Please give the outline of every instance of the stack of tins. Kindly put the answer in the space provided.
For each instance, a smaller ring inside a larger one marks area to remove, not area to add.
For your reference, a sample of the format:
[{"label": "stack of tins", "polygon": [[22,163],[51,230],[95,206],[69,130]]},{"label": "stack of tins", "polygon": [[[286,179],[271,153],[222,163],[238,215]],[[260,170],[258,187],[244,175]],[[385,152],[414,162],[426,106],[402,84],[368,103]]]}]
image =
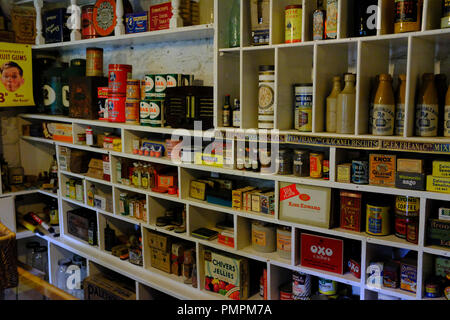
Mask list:
[{"label": "stack of tins", "polygon": [[[131,78],[132,70],[132,66],[124,64],[110,64],[108,72],[108,86],[109,90],[108,101],[108,118],[109,122],[126,122],[125,104],[127,91],[127,81]],[[138,88],[137,93],[141,92]]]},{"label": "stack of tins", "polygon": [[139,124],[139,109],[141,94],[141,81],[139,80],[131,79],[127,81],[126,93],[125,110],[125,120],[127,124]]}]

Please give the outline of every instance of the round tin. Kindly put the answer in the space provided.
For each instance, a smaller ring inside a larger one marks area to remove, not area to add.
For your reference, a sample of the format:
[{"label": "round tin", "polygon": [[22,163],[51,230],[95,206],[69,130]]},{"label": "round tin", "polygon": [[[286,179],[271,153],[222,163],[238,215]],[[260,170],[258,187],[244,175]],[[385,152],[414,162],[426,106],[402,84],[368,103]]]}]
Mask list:
[{"label": "round tin", "polygon": [[420,198],[407,196],[396,196],[395,209],[395,234],[397,237],[405,239],[407,236],[407,229],[409,224],[412,224],[411,235],[410,233],[411,240],[414,240],[414,227],[415,221],[419,215],[420,209]]},{"label": "round tin", "polygon": [[331,296],[336,294],[337,292],[337,282],[335,281],[323,278],[319,278],[318,284],[319,292],[324,295]]},{"label": "round tin", "polygon": [[351,182],[357,184],[368,184],[369,182],[369,162],[364,160],[352,160],[351,175]]},{"label": "round tin", "polygon": [[291,257],[291,228],[286,226],[279,226],[277,229],[277,252],[279,256],[286,259],[290,259]]},{"label": "round tin", "polygon": [[114,30],[116,23],[116,4],[115,0],[97,0],[94,6],[93,13],[93,21],[94,27],[97,33],[101,36],[109,36]]},{"label": "round tin", "polygon": [[163,110],[163,100],[146,100],[148,99],[140,101],[140,124],[146,126],[161,127],[163,122],[162,118]]},{"label": "round tin", "polygon": [[127,88],[127,80],[131,78],[132,70],[132,66],[123,64],[110,64],[108,72],[108,86],[111,94],[121,94],[125,96]]},{"label": "round tin", "polygon": [[440,293],[439,282],[434,279],[433,279],[426,281],[425,288],[425,296],[429,298],[436,298],[440,297]]},{"label": "round tin", "polygon": [[292,283],[290,282],[288,282],[279,287],[280,296],[280,300],[293,300],[292,289]]},{"label": "round tin", "polygon": [[323,174],[323,153],[310,153],[310,177],[313,178],[322,178]]},{"label": "round tin", "polygon": [[86,51],[86,76],[103,76],[103,49],[101,48],[87,48]]},{"label": "round tin", "polygon": [[293,163],[293,167],[294,175],[300,177],[305,177],[309,176],[309,151],[305,150],[295,150],[294,152]]},{"label": "round tin", "polygon": [[311,275],[305,274],[306,273],[296,272],[294,271],[292,275],[292,292],[293,300],[309,300],[309,299],[311,295]]},{"label": "round tin", "polygon": [[82,12],[81,16],[82,22],[82,27],[81,31],[82,39],[87,39],[96,38],[98,35],[96,31],[93,23],[93,19],[94,5],[86,5],[81,8]]},{"label": "round tin", "polygon": [[275,71],[275,67],[272,65],[260,65],[259,68],[258,102],[259,104],[258,109],[258,113],[264,115],[274,115],[274,93]]},{"label": "round tin", "polygon": [[366,207],[366,233],[377,236],[382,236],[390,234],[390,220],[389,216],[390,206],[382,206],[367,204]]},{"label": "round tin", "polygon": [[125,110],[125,105],[126,99],[125,95],[110,94],[108,97],[108,121],[111,122],[118,122],[122,123],[126,121]]},{"label": "round tin", "polygon": [[126,100],[125,105],[125,122],[128,124],[139,124],[140,104],[139,100],[138,102],[130,101]]},{"label": "round tin", "polygon": [[418,235],[419,229],[418,231],[419,225],[418,227],[419,221],[419,217],[411,217],[407,223],[406,234],[406,240],[409,242],[416,244],[418,244]]},{"label": "round tin", "polygon": [[126,92],[126,96],[127,100],[134,100],[139,101],[140,99],[141,94],[140,89],[140,85],[141,81],[139,80],[128,79],[127,82]]},{"label": "round tin", "polygon": [[285,7],[285,43],[292,43],[301,42],[302,38],[302,5],[290,5]]},{"label": "round tin", "polygon": [[313,83],[306,83],[304,84],[294,84],[295,107],[294,122],[294,128],[302,132],[312,132],[312,115],[313,93]]},{"label": "round tin", "polygon": [[153,74],[147,74],[149,75],[145,75],[144,80],[143,95],[146,99],[150,99],[155,93],[155,75]]}]

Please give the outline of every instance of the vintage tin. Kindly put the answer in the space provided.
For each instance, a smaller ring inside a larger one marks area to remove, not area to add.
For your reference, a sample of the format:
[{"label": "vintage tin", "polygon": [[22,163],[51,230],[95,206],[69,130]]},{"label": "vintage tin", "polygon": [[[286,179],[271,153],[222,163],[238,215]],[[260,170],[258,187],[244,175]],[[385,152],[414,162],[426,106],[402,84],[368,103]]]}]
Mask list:
[{"label": "vintage tin", "polygon": [[313,13],[313,40],[323,40],[325,37],[325,26],[326,16],[325,18],[326,13],[325,10],[318,8]]},{"label": "vintage tin", "polygon": [[294,43],[302,41],[302,5],[290,5],[285,7],[285,43]]},{"label": "vintage tin", "polygon": [[140,87],[141,80],[128,79],[127,81],[126,94],[127,101],[135,101],[139,102],[141,94]]},{"label": "vintage tin", "polygon": [[323,174],[323,153],[310,153],[310,177],[313,178],[322,178]]},{"label": "vintage tin", "polygon": [[142,98],[143,99],[150,99],[155,97],[155,75],[153,74],[146,74],[144,78],[145,83],[144,88],[144,92]]},{"label": "vintage tin", "polygon": [[352,164],[348,163],[343,163],[345,164],[339,164],[337,167],[337,182],[346,183],[350,183],[351,181],[351,174]]},{"label": "vintage tin", "polygon": [[291,247],[292,237],[291,228],[286,226],[278,226],[277,229],[277,252],[280,257],[287,259],[291,259]]},{"label": "vintage tin", "polygon": [[442,161],[434,160],[432,163],[433,168],[432,171],[432,176],[437,177],[450,177],[450,161]]},{"label": "vintage tin", "polygon": [[292,283],[290,282],[288,282],[279,287],[280,296],[280,300],[293,300],[292,287]]},{"label": "vintage tin", "polygon": [[397,288],[399,287],[400,279],[400,270],[398,262],[389,262],[391,261],[384,263],[383,270],[382,269],[383,279],[383,286],[389,288]]},{"label": "vintage tin", "polygon": [[99,111],[98,109],[99,118],[97,119],[106,121],[109,119],[108,112],[108,104],[109,88],[107,87],[99,87],[97,88],[98,94],[98,105]]},{"label": "vintage tin", "polygon": [[53,43],[66,41],[70,41],[70,30],[66,27],[66,22],[70,15],[70,14],[66,13],[66,8],[59,8],[52,10],[46,11],[44,15],[45,37],[45,43]]},{"label": "vintage tin", "polygon": [[417,261],[414,261],[407,259],[401,263],[400,272],[401,272],[400,277],[401,279],[400,284],[400,288],[404,290],[416,293],[417,287]]},{"label": "vintage tin", "polygon": [[142,100],[140,103],[140,124],[146,126],[161,127],[163,123],[162,117],[163,111],[162,111],[164,101],[160,100]]},{"label": "vintage tin", "polygon": [[319,292],[322,294],[329,296],[335,295],[337,292],[337,282],[335,281],[323,278],[319,278],[318,280],[318,284]]},{"label": "vintage tin", "polygon": [[329,170],[330,172],[329,164],[329,160],[323,160],[323,179],[328,180],[329,180]]},{"label": "vintage tin", "polygon": [[274,93],[275,71],[275,67],[272,65],[261,65],[259,66],[258,103],[258,115],[274,115]]},{"label": "vintage tin", "polygon": [[156,98],[165,98],[165,92],[167,88],[167,85],[166,74],[159,74],[155,75],[155,85],[154,92],[155,92],[153,97]]},{"label": "vintage tin", "polygon": [[370,154],[369,165],[370,165],[369,178],[369,183],[371,184],[387,186],[395,186],[396,159],[396,155]]},{"label": "vintage tin", "polygon": [[338,10],[339,12],[338,6],[339,8],[338,0],[326,0],[327,3],[326,10],[325,31],[327,40],[328,39],[335,39],[337,38],[338,26]]},{"label": "vintage tin", "polygon": [[416,244],[418,244],[418,237],[419,229],[418,231],[419,225],[419,218],[418,216],[416,217],[410,217],[407,223],[406,236],[406,240],[409,242]]},{"label": "vintage tin", "polygon": [[86,49],[86,76],[103,76],[103,49],[101,48],[95,48],[91,47]]},{"label": "vintage tin", "polygon": [[293,300],[309,300],[311,295],[311,288],[312,286],[311,275],[300,272],[293,271],[292,276],[292,292]]},{"label": "vintage tin", "polygon": [[94,6],[93,13],[93,21],[94,27],[97,33],[101,36],[108,36],[112,34],[117,23],[116,16],[116,4],[115,0],[97,0]]},{"label": "vintage tin", "polygon": [[377,236],[382,236],[390,234],[390,206],[384,206],[376,205],[369,203],[366,206],[366,233]]},{"label": "vintage tin", "polygon": [[279,149],[277,160],[278,164],[278,171],[277,173],[281,175],[288,175],[292,174],[293,169],[292,166],[292,154],[290,150],[288,149]]},{"label": "vintage tin", "polygon": [[352,171],[351,178],[351,182],[357,184],[368,184],[369,182],[369,162],[364,160],[352,160],[352,164],[351,171]]},{"label": "vintage tin", "polygon": [[93,20],[94,5],[86,5],[82,7],[82,13],[81,17],[82,21],[82,28],[81,32],[82,36],[82,39],[89,39],[98,37],[98,35],[96,31],[94,25]]},{"label": "vintage tin", "polygon": [[108,99],[108,121],[111,122],[118,122],[122,123],[126,121],[125,108],[125,103],[126,99],[125,95],[109,94]]},{"label": "vintage tin", "polygon": [[294,152],[293,163],[293,167],[294,175],[300,177],[305,177],[309,176],[309,151],[305,150],[295,150]]},{"label": "vintage tin", "polygon": [[125,106],[125,122],[128,124],[139,124],[140,114],[140,104],[139,100],[137,101],[127,101],[126,99]]},{"label": "vintage tin", "polygon": [[362,219],[362,209],[363,211],[362,202],[362,194],[358,192],[349,192],[341,190],[340,193],[340,226],[341,228],[359,232],[361,231]]},{"label": "vintage tin", "polygon": [[251,225],[252,237],[251,235],[252,243],[252,248],[257,251],[260,252],[268,253],[276,251],[277,246],[276,245],[276,226],[272,224],[254,220]]},{"label": "vintage tin", "polygon": [[127,88],[127,80],[131,78],[132,72],[132,66],[124,64],[110,64],[108,72],[108,86],[111,94],[116,95],[120,94],[125,96]]},{"label": "vintage tin", "polygon": [[313,83],[307,83],[305,84],[294,84],[294,89],[295,101],[294,128],[302,132],[312,132],[312,116],[313,94]]},{"label": "vintage tin", "polygon": [[[405,239],[407,232],[407,226],[415,221],[419,215],[420,209],[420,198],[413,197],[407,196],[401,196],[397,195],[395,203],[395,234],[397,237]],[[413,236],[413,234],[410,235]]]},{"label": "vintage tin", "polygon": [[134,13],[126,14],[125,17],[126,34],[135,33],[145,32],[148,31],[148,21],[147,12],[141,12],[137,13]]},{"label": "vintage tin", "polygon": [[12,29],[14,32],[15,43],[35,44],[36,34],[36,9],[32,6],[20,5],[16,5],[11,7],[10,16],[12,25]]},{"label": "vintage tin", "polygon": [[165,2],[163,3],[154,5],[150,5],[149,10],[149,30],[152,31],[168,29],[170,25],[170,18],[172,14],[171,2]]},{"label": "vintage tin", "polygon": [[437,298],[441,296],[439,283],[439,279],[430,279],[426,281],[425,286],[425,296],[428,298]]}]

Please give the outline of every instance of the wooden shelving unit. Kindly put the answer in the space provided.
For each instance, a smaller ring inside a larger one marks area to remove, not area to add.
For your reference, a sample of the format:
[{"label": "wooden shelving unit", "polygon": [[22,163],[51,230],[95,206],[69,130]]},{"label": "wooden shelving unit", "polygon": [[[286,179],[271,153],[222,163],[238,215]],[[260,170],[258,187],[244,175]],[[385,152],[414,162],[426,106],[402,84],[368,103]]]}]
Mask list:
[{"label": "wooden shelving unit", "polygon": [[[118,158],[163,164],[177,168],[180,193],[174,196],[124,185],[118,183],[113,168],[110,182],[60,170],[58,175],[81,179],[86,193],[88,182],[111,188],[113,208],[109,212],[86,206],[86,195],[83,202],[66,198],[61,191],[55,196],[59,201],[61,228],[61,238],[43,237],[48,243],[85,257],[91,263],[101,265],[133,279],[143,298],[149,289],[141,290],[142,286],[147,286],[181,299],[223,299],[223,296],[203,290],[202,253],[205,247],[217,249],[254,260],[266,265],[268,271],[269,299],[278,299],[279,289],[287,272],[298,271],[358,288],[361,300],[377,299],[377,292],[403,299],[425,299],[424,282],[432,270],[429,262],[433,256],[450,257],[450,249],[426,245],[426,221],[430,214],[428,206],[431,201],[450,201],[450,194],[336,182],[336,169],[341,153],[355,149],[379,152],[383,151],[431,153],[450,159],[450,139],[442,137],[430,138],[414,137],[414,93],[418,84],[417,79],[425,72],[448,73],[448,44],[450,40],[450,29],[437,29],[440,9],[433,0],[424,0],[422,31],[403,34],[389,34],[390,27],[383,23],[376,36],[361,38],[350,38],[346,20],[351,16],[352,1],[339,1],[338,40],[311,41],[311,17],[316,1],[310,0],[281,1],[271,0],[271,37],[269,46],[250,47],[249,0],[241,0],[241,47],[228,49],[226,32],[231,1],[215,0],[215,25],[206,25],[138,34],[35,46],[33,50],[51,50],[69,53],[92,45],[111,48],[117,45],[137,46],[151,42],[165,42],[213,38],[214,65],[215,133],[230,137],[235,145],[248,135],[253,139],[262,131],[257,129],[257,67],[261,64],[275,64],[275,130],[271,132],[270,142],[297,146],[322,148],[329,152],[330,180],[273,175],[173,161],[168,158],[137,156],[131,153],[131,138],[149,135],[169,135],[180,132],[174,128],[156,128],[37,114],[19,114],[22,123],[33,123],[45,121],[70,123],[78,130],[88,126],[118,130],[122,139],[122,151],[115,151],[33,137],[21,136],[23,147],[35,146],[38,155],[46,151],[48,159],[61,146],[102,154],[109,155],[111,169]],[[330,229],[286,221],[279,216],[279,189],[282,182],[374,193],[382,195],[408,195],[420,198],[419,244],[413,244],[393,236],[375,237],[362,232],[354,232],[336,228]],[[179,278],[150,267],[148,247],[144,246],[144,267],[138,267],[120,260],[103,250],[102,236],[98,234],[99,246],[93,247],[68,235],[65,216],[68,209],[76,206],[90,208],[97,217],[99,233],[106,220],[112,219],[125,228],[131,225],[139,225],[145,245],[147,230],[155,230],[195,244],[197,254],[198,281],[197,288],[184,284]],[[274,216],[242,211],[189,198],[189,183],[192,178],[210,175],[216,173],[239,179],[253,179],[260,183],[272,183],[275,191],[275,212]],[[378,137],[367,133],[369,78],[384,71],[395,75],[407,73],[406,126],[402,136]],[[356,241],[361,248],[361,279],[348,273],[340,275],[300,266],[299,235],[302,231]],[[380,247],[399,248],[417,252],[417,293],[370,287],[367,283],[366,269]],[[325,99],[331,89],[332,75],[352,72],[357,74],[355,132],[347,136],[324,132]],[[250,232],[248,226],[251,219],[292,227],[292,250],[291,259],[280,258],[276,253],[266,254],[254,250],[246,241]],[[302,133],[293,129],[292,85],[299,82],[313,82],[313,121],[312,132]],[[194,227],[215,222],[215,215],[231,215],[235,223],[235,247],[231,248],[212,241],[200,240],[190,235]],[[282,44],[284,8],[287,3],[303,3],[303,42],[296,44]],[[161,215],[161,208],[170,203],[186,206],[187,232],[178,234],[155,225],[156,217]],[[147,220],[142,220],[120,215],[117,204],[120,191],[140,194],[146,198]],[[223,128],[221,107],[226,93],[241,100],[241,128]],[[389,15],[389,8],[385,1],[379,0],[379,19]],[[202,137],[207,134],[202,131],[186,130],[181,134]],[[19,237],[29,237],[30,233],[21,233]],[[0,197],[17,196],[13,194],[4,194]]]}]

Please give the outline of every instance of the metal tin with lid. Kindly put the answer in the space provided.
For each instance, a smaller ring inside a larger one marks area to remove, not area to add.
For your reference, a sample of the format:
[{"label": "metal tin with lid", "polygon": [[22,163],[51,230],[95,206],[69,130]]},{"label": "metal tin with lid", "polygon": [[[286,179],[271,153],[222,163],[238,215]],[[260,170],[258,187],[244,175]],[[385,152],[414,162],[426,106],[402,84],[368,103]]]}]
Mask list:
[{"label": "metal tin with lid", "polygon": [[390,206],[382,206],[378,201],[375,203],[370,202],[366,204],[366,233],[377,236],[382,236],[390,234]]},{"label": "metal tin with lid", "polygon": [[351,173],[351,182],[357,184],[368,184],[369,182],[369,162],[365,160],[352,160]]},{"label": "metal tin with lid", "polygon": [[322,178],[323,174],[323,157],[324,157],[323,153],[310,153],[310,177],[313,178]]},{"label": "metal tin with lid", "polygon": [[91,47],[86,49],[86,76],[103,76],[103,49],[101,48],[97,48]]},{"label": "metal tin with lid", "polygon": [[285,7],[285,43],[291,43],[302,42],[302,4],[294,5],[289,5]]},{"label": "metal tin with lid", "polygon": [[258,110],[259,115],[274,115],[274,91],[275,73],[275,69],[274,65],[260,65],[259,68],[258,103],[259,103]]},{"label": "metal tin with lid", "polygon": [[312,132],[312,115],[313,93],[313,83],[302,83],[300,84],[294,84],[295,107],[294,122],[294,128],[302,132]]}]

